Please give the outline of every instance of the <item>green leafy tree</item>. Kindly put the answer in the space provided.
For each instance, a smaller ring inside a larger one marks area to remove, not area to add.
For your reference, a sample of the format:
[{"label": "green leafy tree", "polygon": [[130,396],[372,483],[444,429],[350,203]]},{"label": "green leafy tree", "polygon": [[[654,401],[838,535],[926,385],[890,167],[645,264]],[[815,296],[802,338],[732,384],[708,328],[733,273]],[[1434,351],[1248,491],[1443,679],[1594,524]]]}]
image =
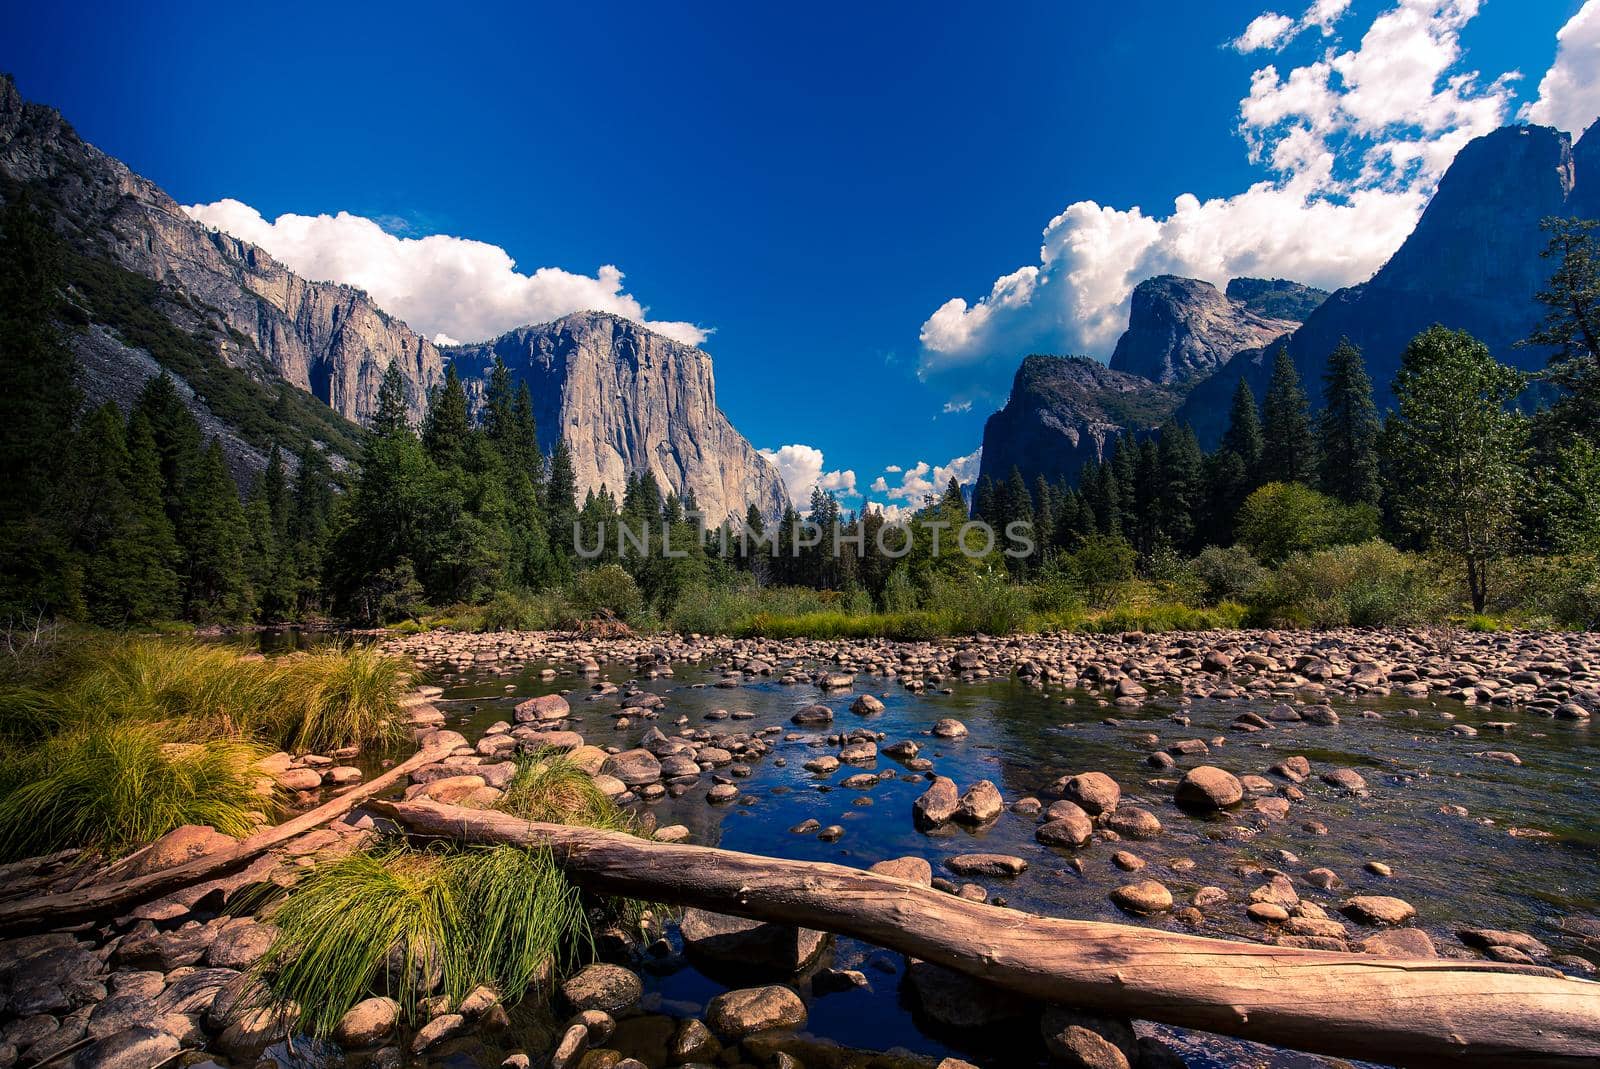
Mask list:
[{"label": "green leafy tree", "polygon": [[1382,493],[1377,451],[1381,425],[1372,395],[1372,388],[1360,350],[1344,338],[1331,354],[1324,380],[1324,407],[1318,424],[1321,467],[1321,490],[1347,504],[1377,504]]},{"label": "green leafy tree", "polygon": [[1279,349],[1262,410],[1262,449],[1260,472],[1265,481],[1311,483],[1318,468],[1307,397],[1301,387],[1297,371],[1285,347]]},{"label": "green leafy tree", "polygon": [[1391,498],[1396,516],[1420,545],[1452,556],[1462,564],[1473,609],[1481,612],[1488,599],[1491,567],[1514,545],[1516,509],[1524,488],[1523,464],[1527,438],[1526,419],[1509,407],[1525,385],[1522,374],[1495,361],[1485,345],[1467,333],[1436,326],[1415,337],[1404,351],[1394,387],[1398,407],[1385,429],[1384,443],[1394,484]]}]

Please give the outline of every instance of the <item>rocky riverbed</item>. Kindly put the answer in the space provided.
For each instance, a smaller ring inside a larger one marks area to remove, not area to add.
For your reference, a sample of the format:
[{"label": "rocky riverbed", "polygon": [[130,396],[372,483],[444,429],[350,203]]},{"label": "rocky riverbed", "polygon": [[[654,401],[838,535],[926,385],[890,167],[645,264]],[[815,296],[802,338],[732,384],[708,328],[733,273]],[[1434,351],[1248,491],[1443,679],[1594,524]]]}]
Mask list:
[{"label": "rocky riverbed", "polygon": [[[518,752],[563,748],[659,838],[880,869],[963,896],[1050,915],[1116,921],[1302,947],[1516,962],[1587,976],[1600,957],[1600,831],[1592,810],[1600,752],[1590,718],[1600,707],[1600,641],[1589,635],[1347,631],[1024,637],[927,643],[770,641],[688,637],[587,640],[547,634],[417,635],[390,642],[432,675],[435,687],[407,709],[419,732],[454,732],[455,754],[416,775],[403,793],[471,806],[492,803]],[[359,1062],[609,1067],[622,1064],[928,1065],[953,1057],[984,1065],[1292,1065],[1318,1060],[1178,1030],[1041,1008],[974,985],[957,974],[851,941],[693,912],[643,933],[605,932],[597,965],[567,980],[549,1004],[444,1006],[422,1034],[396,1037],[390,1008],[374,1000],[344,1036]],[[142,909],[116,926],[4,944],[0,1063],[32,1065],[69,1046],[81,1069],[141,1069],[190,1046],[236,1064],[296,1059],[270,1021],[229,1022],[224,1004],[271,931],[250,921],[218,919],[203,894]],[[283,755],[272,772],[307,804],[381,768],[356,755]],[[358,813],[252,875],[286,882],[319,850],[348,848],[371,831]]]}]

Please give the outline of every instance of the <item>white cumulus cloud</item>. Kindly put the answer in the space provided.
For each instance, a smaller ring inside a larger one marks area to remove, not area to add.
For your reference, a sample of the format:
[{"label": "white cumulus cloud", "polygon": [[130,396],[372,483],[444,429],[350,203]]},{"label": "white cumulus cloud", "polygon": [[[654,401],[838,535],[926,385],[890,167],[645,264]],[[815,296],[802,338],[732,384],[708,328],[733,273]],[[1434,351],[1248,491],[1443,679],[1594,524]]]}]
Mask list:
[{"label": "white cumulus cloud", "polygon": [[1241,35],[1232,42],[1234,49],[1245,53],[1279,46],[1291,36],[1297,24],[1293,18],[1277,13],[1268,12],[1258,16],[1249,23]]},{"label": "white cumulus cloud", "polygon": [[759,450],[760,454],[775,466],[782,477],[790,499],[797,509],[804,511],[808,508],[813,489],[820,488],[844,499],[861,496],[856,486],[856,473],[849,469],[824,471],[824,451],[813,446],[795,443],[782,446],[775,450]]},{"label": "white cumulus cloud", "polygon": [[[883,494],[892,500],[905,501],[910,507],[920,507],[927,495],[942,493],[952,477],[962,486],[971,486],[977,479],[982,452],[981,447],[969,454],[957,457],[942,465],[934,465],[920,460],[909,468],[891,465],[885,469],[886,474],[876,478],[869,489],[873,492]],[[888,473],[899,477],[895,484],[890,484],[887,478]]]},{"label": "white cumulus cloud", "polygon": [[1325,36],[1331,35],[1337,22],[1349,8],[1351,0],[1314,0],[1299,20],[1274,12],[1264,13],[1251,21],[1240,36],[1229,43],[1236,50],[1245,53],[1267,49],[1280,49],[1304,30],[1316,28]]},{"label": "white cumulus cloud", "polygon": [[1600,116],[1600,0],[1588,0],[1558,33],[1558,46],[1554,63],[1538,85],[1538,99],[1523,107],[1522,116],[1534,123],[1551,126],[1579,135]]},{"label": "white cumulus cloud", "polygon": [[486,242],[441,234],[415,238],[392,235],[372,219],[345,212],[312,216],[286,213],[269,222],[253,207],[233,199],[185,206],[184,210],[199,222],[259,246],[296,273],[313,280],[341,282],[365,290],[379,306],[423,334],[440,340],[484,341],[521,325],[546,322],[575,311],[592,310],[619,314],[685,344],[700,345],[709,331],[692,323],[648,320],[646,306],[622,288],[623,273],[613,265],[602,265],[593,277],[547,266],[523,274],[507,250]]},{"label": "white cumulus cloud", "polygon": [[1334,25],[1349,5],[1341,0],[1318,0],[1290,27],[1257,19],[1235,45],[1317,28],[1330,43],[1298,66],[1265,65],[1253,72],[1239,111],[1239,130],[1264,177],[1241,192],[1205,200],[1183,193],[1165,214],[1082,201],[1067,206],[1044,228],[1038,261],[1004,275],[976,302],[951,297],[922,325],[919,376],[950,394],[950,403],[1001,395],[1018,358],[1029,352],[1070,352],[1106,357],[1126,324],[1129,295],[1138,281],[1163,272],[1198,278],[1220,285],[1237,276],[1285,277],[1330,289],[1366,280],[1408,236],[1448,163],[1464,143],[1503,124],[1511,113],[1513,71],[1492,79],[1462,67],[1461,28],[1478,12],[1479,0],[1399,0],[1371,21],[1355,47],[1342,47]]}]

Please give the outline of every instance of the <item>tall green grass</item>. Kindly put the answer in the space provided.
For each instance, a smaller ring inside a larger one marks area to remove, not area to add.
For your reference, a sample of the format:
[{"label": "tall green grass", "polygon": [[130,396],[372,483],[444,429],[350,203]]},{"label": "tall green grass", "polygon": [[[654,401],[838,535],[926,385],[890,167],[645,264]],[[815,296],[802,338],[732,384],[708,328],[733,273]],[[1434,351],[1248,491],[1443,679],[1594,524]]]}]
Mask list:
[{"label": "tall green grass", "polygon": [[12,860],[78,845],[113,858],[185,824],[207,824],[226,834],[241,836],[251,831],[255,815],[267,802],[254,789],[260,773],[252,766],[266,753],[262,746],[244,740],[180,741],[166,725],[151,722],[108,720],[79,726],[7,755],[0,779],[0,858]]},{"label": "tall green grass", "polygon": [[518,770],[496,803],[496,808],[525,820],[537,822],[575,824],[608,830],[633,831],[633,819],[596,785],[592,777],[564,756],[547,750],[519,759]]},{"label": "tall green grass", "polygon": [[272,946],[255,967],[260,1005],[299,1012],[298,1028],[313,1036],[326,1037],[356,1003],[375,994],[397,1000],[408,1018],[416,1019],[421,1000],[440,992],[456,1004],[480,984],[490,986],[510,1001],[520,996],[547,966],[567,966],[592,939],[580,896],[545,852],[509,846],[426,850],[392,844],[325,862],[291,890],[270,915],[277,930]]},{"label": "tall green grass", "polygon": [[359,745],[388,747],[405,739],[407,728],[398,703],[409,677],[403,662],[371,646],[323,651],[270,664],[278,693],[264,726],[269,736],[289,750],[319,752]]},{"label": "tall green grass", "polygon": [[[272,916],[279,933],[257,970],[269,1004],[278,1008],[301,1007],[300,1027],[315,1036],[329,1035],[345,1012],[372,993],[393,996],[411,1017],[422,999],[439,991],[455,1002],[482,984],[514,1000],[548,967],[568,966],[591,937],[583,901],[545,851],[511,847],[418,850],[404,846],[390,846],[340,859],[321,867],[291,892]],[[564,757],[547,751],[524,758],[496,807],[525,819],[631,831],[633,820],[597,787],[591,777]],[[618,900],[606,904],[620,915],[630,914],[629,903]]]},{"label": "tall green grass", "polygon": [[254,792],[260,773],[251,766],[271,748],[327,751],[353,745],[381,746],[400,741],[407,731],[398,701],[408,679],[405,664],[371,647],[336,649],[272,660],[246,657],[231,647],[147,638],[87,638],[32,679],[12,679],[0,686],[0,854],[11,857],[77,846],[114,857],[184,824],[209,824],[231,835],[249,831],[255,811],[270,803]]}]

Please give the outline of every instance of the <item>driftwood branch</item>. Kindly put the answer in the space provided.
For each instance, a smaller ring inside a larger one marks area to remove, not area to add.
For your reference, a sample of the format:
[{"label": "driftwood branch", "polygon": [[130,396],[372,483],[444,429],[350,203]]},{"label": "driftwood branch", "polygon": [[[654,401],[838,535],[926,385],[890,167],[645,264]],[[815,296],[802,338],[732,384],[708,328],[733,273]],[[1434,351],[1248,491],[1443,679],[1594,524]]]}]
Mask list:
[{"label": "driftwood branch", "polygon": [[572,879],[593,890],[834,932],[946,966],[1030,998],[1219,1033],[1296,1049],[1407,1066],[1593,1066],[1600,1063],[1600,983],[1569,979],[1547,970],[1506,971],[1505,966],[1445,960],[1401,960],[1228,941],[1128,925],[1049,918],[968,901],[901,880],[832,864],[780,860],[707,847],[662,844],[617,833],[523,821],[509,815],[422,802],[377,802],[368,807],[422,836],[548,847]]},{"label": "driftwood branch", "polygon": [[85,885],[66,891],[0,903],[0,934],[13,934],[63,926],[118,915],[137,905],[240,869],[267,851],[334,820],[408,776],[413,771],[447,756],[456,740],[427,743],[414,755],[379,775],[290,820],[247,837],[234,846],[185,863],[132,878]]}]

